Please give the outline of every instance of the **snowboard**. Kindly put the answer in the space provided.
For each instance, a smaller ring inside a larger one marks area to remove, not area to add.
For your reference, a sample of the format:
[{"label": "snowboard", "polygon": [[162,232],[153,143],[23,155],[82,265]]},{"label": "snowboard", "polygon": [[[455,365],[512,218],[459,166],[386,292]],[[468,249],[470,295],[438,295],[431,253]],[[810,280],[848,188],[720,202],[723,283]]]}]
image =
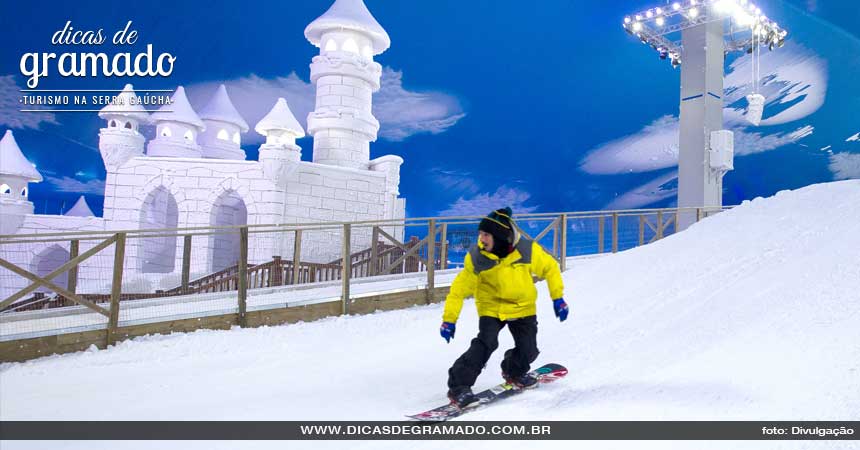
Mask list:
[{"label": "snowboard", "polygon": [[[529,388],[523,389],[505,382],[475,394],[478,401],[462,409],[455,404],[451,403],[420,413],[406,416],[418,421],[445,421],[475,410],[502,399],[533,389]],[[568,372],[566,368],[558,364],[550,363],[531,371],[531,375],[537,378],[538,385],[552,382],[565,376]]]}]

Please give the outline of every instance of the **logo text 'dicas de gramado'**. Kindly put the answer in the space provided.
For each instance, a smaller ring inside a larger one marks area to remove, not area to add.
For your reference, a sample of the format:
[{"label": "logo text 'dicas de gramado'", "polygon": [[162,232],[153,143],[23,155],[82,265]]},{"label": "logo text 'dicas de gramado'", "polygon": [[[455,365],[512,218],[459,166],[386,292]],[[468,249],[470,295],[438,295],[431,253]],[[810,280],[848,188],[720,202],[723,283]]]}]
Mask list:
[{"label": "logo text 'dicas de gramado'", "polygon": [[[27,79],[27,86],[31,89],[37,89],[41,77],[47,77],[52,73],[51,68],[55,66],[58,74],[64,77],[93,77],[102,76],[109,77],[156,76],[167,77],[172,73],[176,57],[169,53],[162,53],[156,58],[153,53],[153,44],[146,44],[146,51],[133,55],[129,52],[118,52],[111,57],[104,53],[81,52],[83,53],[67,52],[59,54],[52,52],[41,52],[23,53],[20,62],[20,71]],[[64,27],[53,34],[51,41],[54,46],[86,45],[88,46],[103,45],[106,41],[104,30],[76,30],[68,20]],[[127,45],[134,46],[139,37],[137,30],[132,29],[132,21],[128,21],[124,28],[113,34],[112,43],[117,46]]]}]

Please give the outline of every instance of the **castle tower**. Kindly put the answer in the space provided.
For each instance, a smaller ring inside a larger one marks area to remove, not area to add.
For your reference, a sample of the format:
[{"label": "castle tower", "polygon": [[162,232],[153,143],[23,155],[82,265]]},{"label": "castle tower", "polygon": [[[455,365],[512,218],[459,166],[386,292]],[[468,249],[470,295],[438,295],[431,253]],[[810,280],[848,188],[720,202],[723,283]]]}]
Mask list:
[{"label": "castle tower", "polygon": [[258,122],[255,128],[256,132],[266,137],[266,142],[260,146],[259,155],[259,160],[263,165],[265,175],[281,188],[285,187],[287,178],[289,174],[286,170],[290,163],[299,163],[301,156],[301,148],[295,143],[296,139],[305,136],[304,130],[298,122],[289,108],[284,98],[279,98],[270,112]]},{"label": "castle tower", "polygon": [[205,125],[205,129],[200,138],[200,142],[203,148],[202,153],[204,158],[246,160],[246,154],[241,148],[241,140],[240,133],[246,133],[249,127],[234,106],[226,91],[226,87],[222,84],[205,107],[201,110],[199,115]]},{"label": "castle tower", "polygon": [[99,117],[107,121],[107,127],[100,130],[99,135],[99,149],[107,170],[111,173],[131,158],[142,155],[145,139],[139,131],[139,125],[149,123],[149,115],[141,104],[136,102],[136,95],[131,84],[127,84],[117,96],[117,100],[106,106],[99,113]]},{"label": "castle tower", "polygon": [[172,102],[161,107],[157,112],[153,113],[152,118],[156,125],[156,137],[147,144],[147,156],[160,156],[198,158],[202,157],[202,148],[197,142],[198,135],[206,128],[204,124],[191,106],[186,96],[184,87],[179,86],[172,97]]},{"label": "castle tower", "polygon": [[34,212],[34,204],[28,200],[30,182],[41,182],[43,178],[32,163],[25,158],[14,138],[11,130],[7,130],[0,142],[0,234],[14,234],[23,223],[25,216]]},{"label": "castle tower", "polygon": [[369,143],[376,140],[379,124],[371,112],[372,93],[380,89],[381,65],[373,61],[373,56],[382,53],[390,47],[390,38],[364,5],[363,0],[337,0],[326,12],[306,27],[305,36],[312,44],[320,48],[320,55],[314,57],[311,66],[311,82],[316,84],[316,108],[307,116],[308,133],[314,137],[313,161],[317,163],[364,169],[368,169],[370,156]]}]

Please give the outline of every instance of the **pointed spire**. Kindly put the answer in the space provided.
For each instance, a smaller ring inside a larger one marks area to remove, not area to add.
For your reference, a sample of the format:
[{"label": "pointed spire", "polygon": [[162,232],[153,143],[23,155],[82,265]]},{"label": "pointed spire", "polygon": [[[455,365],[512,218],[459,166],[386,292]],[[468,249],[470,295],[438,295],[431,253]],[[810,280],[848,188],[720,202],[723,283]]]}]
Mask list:
[{"label": "pointed spire", "polygon": [[149,119],[149,115],[141,104],[136,102],[136,95],[131,84],[126,84],[123,90],[117,96],[117,101],[113,103],[109,104],[102,108],[98,115],[103,119],[108,119],[110,115],[117,116],[123,116],[135,119],[142,123],[148,123]]},{"label": "pointed spire", "polygon": [[225,85],[221,84],[220,86],[207,105],[201,111],[199,115],[201,119],[208,120],[214,120],[228,123],[236,125],[240,128],[243,133],[248,131],[249,127],[247,123],[236,109],[228,95]]},{"label": "pointed spire", "polygon": [[95,217],[95,215],[90,208],[87,203],[85,198],[82,194],[73,207],[67,211],[64,215],[66,216],[87,217]]},{"label": "pointed spire", "polygon": [[151,115],[154,122],[165,121],[170,121],[188,124],[192,125],[202,130],[205,126],[190,104],[185,93],[184,87],[179,86],[172,97],[171,104],[165,104],[156,112]]},{"label": "pointed spire", "polygon": [[346,29],[360,32],[366,35],[373,41],[373,54],[381,54],[390,47],[390,37],[369,11],[362,0],[336,0],[334,4],[322,15],[308,25],[305,30],[305,36],[313,45],[320,47],[323,34],[329,31]]},{"label": "pointed spire", "polygon": [[44,179],[36,169],[35,166],[26,159],[15,140],[11,130],[7,130],[0,143],[0,177],[5,175],[21,177],[33,182],[40,182]]},{"label": "pointed spire", "polygon": [[305,132],[289,108],[284,98],[279,98],[274,106],[267,115],[260,120],[255,127],[256,132],[266,137],[270,131],[279,130],[293,135],[297,138],[305,137]]}]

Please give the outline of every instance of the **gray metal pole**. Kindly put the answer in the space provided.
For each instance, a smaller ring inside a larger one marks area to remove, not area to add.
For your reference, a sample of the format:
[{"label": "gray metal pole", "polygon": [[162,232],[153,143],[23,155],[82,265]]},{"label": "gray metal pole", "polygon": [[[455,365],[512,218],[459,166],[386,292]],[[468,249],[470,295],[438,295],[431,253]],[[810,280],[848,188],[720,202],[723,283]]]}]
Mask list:
[{"label": "gray metal pole", "polygon": [[[682,30],[682,51],[679,156],[678,207],[722,206],[722,181],[719,175],[711,170],[708,153],[710,132],[722,129],[724,54],[723,21],[713,21]],[[681,214],[679,229],[683,230],[696,220],[691,214]]]}]

